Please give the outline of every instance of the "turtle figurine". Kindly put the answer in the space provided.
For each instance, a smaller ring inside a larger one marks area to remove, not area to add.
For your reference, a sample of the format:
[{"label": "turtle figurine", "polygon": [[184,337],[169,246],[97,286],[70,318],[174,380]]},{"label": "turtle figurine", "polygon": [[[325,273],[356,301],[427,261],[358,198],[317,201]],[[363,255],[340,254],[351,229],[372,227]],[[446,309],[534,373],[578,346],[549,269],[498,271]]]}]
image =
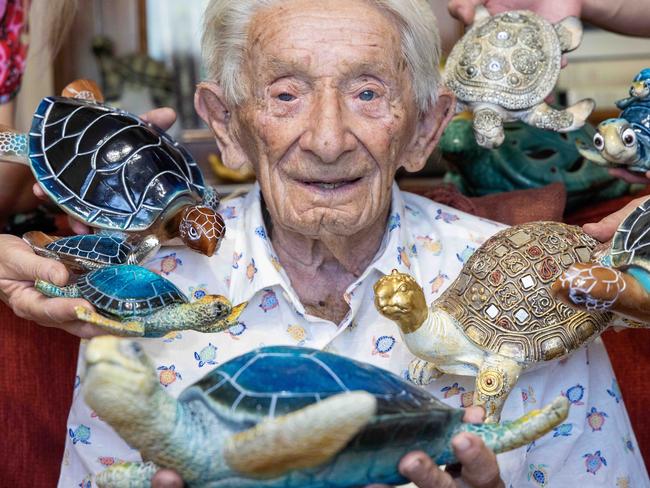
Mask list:
[{"label": "turtle figurine", "polygon": [[[422,288],[411,276],[395,271],[379,279],[374,288],[376,307],[380,313],[397,323],[407,346],[416,357],[409,367],[409,376],[416,382],[425,384],[443,373],[476,376],[474,403],[485,407],[488,422],[498,422],[505,399],[514,387],[521,372],[536,363],[562,358],[599,335],[611,324],[633,326],[620,316],[615,316],[611,307],[603,306],[586,311],[568,305],[554,296],[554,282],[563,276],[563,272],[585,263],[597,264],[607,256],[616,257],[623,249],[622,237],[625,233],[624,224],[618,231],[609,251],[578,227],[554,222],[534,222],[518,225],[498,232],[478,248],[466,262],[457,278],[428,308]],[[631,239],[636,248],[647,249],[650,238],[635,227],[637,239]],[[646,297],[645,310],[650,310],[650,301]]]},{"label": "turtle figurine", "polygon": [[563,110],[554,109],[543,101],[555,87],[560,71],[562,53],[577,49],[582,37],[582,25],[577,17],[568,17],[554,25],[535,13],[528,11],[512,11],[490,16],[486,8],[481,6],[476,9],[474,23],[452,50],[446,63],[444,74],[444,84],[457,96],[459,110],[470,109],[473,113],[473,127],[477,143],[487,148],[498,147],[504,140],[503,122],[520,120],[530,125],[560,132],[567,132],[582,127],[595,105],[592,99],[584,99]]},{"label": "turtle figurine", "polygon": [[624,168],[630,171],[644,173],[650,170],[650,96],[650,69],[644,69],[636,77],[630,89],[630,97],[617,102],[617,106],[622,109],[618,117],[605,120],[598,125],[592,140],[593,146],[581,139],[576,142],[578,150],[584,157],[597,164],[604,166],[618,168]]},{"label": "turtle figurine", "polygon": [[220,332],[236,324],[238,318],[245,307],[246,302],[233,307],[228,299],[220,295],[206,295],[192,302],[172,283],[163,277],[143,267],[136,265],[115,265],[103,267],[79,276],[74,284],[60,287],[43,280],[36,280],[34,287],[49,297],[85,298],[101,313],[94,312],[82,307],[76,307],[76,314],[80,320],[97,325],[112,334],[126,336],[160,337],[174,330],[192,329],[202,332]]},{"label": "turtle figurine", "polygon": [[596,262],[575,264],[565,271],[553,286],[553,293],[566,303],[590,311],[613,311],[634,322],[650,324],[650,198],[643,202],[627,217],[623,220],[614,236],[611,246],[611,251]]},{"label": "turtle figurine", "polygon": [[153,475],[159,467],[175,469],[190,488],[348,488],[374,483],[401,484],[406,482],[397,469],[400,458],[411,450],[423,449],[440,464],[455,462],[449,440],[462,431],[479,435],[496,454],[531,442],[563,421],[568,413],[569,401],[561,396],[541,410],[534,411],[517,420],[501,425],[462,423],[463,411],[447,406],[422,389],[382,369],[330,353],[294,346],[268,346],[252,351],[223,363],[183,391],[176,400],[160,384],[156,369],[137,342],[108,336],[91,339],[86,350],[86,373],[83,390],[87,404],[132,447],[139,450],[144,462],[113,465],[96,477],[98,487],[148,486]]},{"label": "turtle figurine", "polygon": [[[61,209],[98,231],[95,236],[82,239],[61,241],[40,233],[30,234],[25,238],[38,254],[60,259],[70,267],[83,270],[93,269],[106,264],[139,263],[155,253],[163,241],[178,237],[191,249],[210,256],[217,250],[225,232],[224,220],[216,210],[218,199],[212,189],[206,188],[200,169],[188,151],[156,127],[132,114],[97,103],[102,99],[96,84],[82,80],[68,86],[64,92],[72,96],[44,98],[35,112],[29,135],[0,130],[0,159],[29,165],[41,187]],[[95,254],[84,252],[91,248],[99,248]]]}]

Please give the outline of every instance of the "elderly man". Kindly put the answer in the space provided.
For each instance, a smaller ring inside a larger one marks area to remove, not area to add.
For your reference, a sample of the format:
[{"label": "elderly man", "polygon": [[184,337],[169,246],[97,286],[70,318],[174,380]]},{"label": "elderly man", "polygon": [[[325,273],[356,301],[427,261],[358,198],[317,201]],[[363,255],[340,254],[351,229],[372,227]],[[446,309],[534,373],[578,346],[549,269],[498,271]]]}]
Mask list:
[{"label": "elderly man", "polygon": [[[218,256],[209,258],[180,249],[166,249],[148,265],[160,269],[164,258],[169,278],[196,298],[208,292],[223,293],[235,302],[250,301],[239,324],[223,334],[173,333],[163,338],[140,341],[161,372],[161,382],[174,395],[217,364],[259,345],[296,344],[323,349],[366,361],[404,376],[412,356],[401,341],[395,325],[374,311],[372,286],[380,276],[394,268],[411,273],[426,289],[430,301],[458,274],[464,256],[500,227],[398,190],[393,180],[398,168],[420,170],[453,112],[454,98],[438,86],[438,40],[433,15],[424,2],[396,0],[212,0],[207,9],[203,47],[210,81],[199,85],[196,95],[196,109],[213,131],[225,163],[233,169],[250,162],[255,168],[259,183],[249,194],[222,203],[228,231]],[[520,377],[521,395],[510,395],[502,416],[508,421],[564,392],[573,404],[569,419],[552,433],[525,448],[499,456],[499,463],[475,436],[463,435],[453,440],[466,486],[483,487],[565,485],[582,481],[586,485],[614,486],[618,482],[647,487],[649,482],[602,343],[598,342],[560,363],[553,363]],[[36,276],[62,283],[68,277],[60,264],[33,255],[18,239],[2,238],[0,287],[16,313],[87,336],[95,331],[74,321],[73,307],[79,300],[41,298],[29,285]],[[77,392],[68,423],[69,433],[59,486],[82,486],[105,465],[138,456],[89,410]],[[424,453],[411,453],[400,462],[400,471],[422,488],[455,486],[452,476],[439,470]],[[453,406],[466,406],[471,395],[471,378],[443,376],[428,387]],[[598,414],[600,422],[586,422]]]}]

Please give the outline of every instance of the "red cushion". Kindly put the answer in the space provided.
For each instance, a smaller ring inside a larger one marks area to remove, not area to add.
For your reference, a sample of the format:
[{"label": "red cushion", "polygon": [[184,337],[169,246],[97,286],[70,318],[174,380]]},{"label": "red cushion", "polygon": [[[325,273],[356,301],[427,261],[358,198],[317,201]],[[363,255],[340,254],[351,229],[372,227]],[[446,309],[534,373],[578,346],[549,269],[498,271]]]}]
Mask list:
[{"label": "red cushion", "polygon": [[71,404],[79,343],[79,339],[58,329],[46,328],[18,318],[4,304],[0,303],[0,323],[2,338],[0,342],[0,396],[2,403],[0,410],[0,423],[2,432],[0,446],[0,485],[4,487],[49,488],[56,486],[63,454],[68,412]]}]

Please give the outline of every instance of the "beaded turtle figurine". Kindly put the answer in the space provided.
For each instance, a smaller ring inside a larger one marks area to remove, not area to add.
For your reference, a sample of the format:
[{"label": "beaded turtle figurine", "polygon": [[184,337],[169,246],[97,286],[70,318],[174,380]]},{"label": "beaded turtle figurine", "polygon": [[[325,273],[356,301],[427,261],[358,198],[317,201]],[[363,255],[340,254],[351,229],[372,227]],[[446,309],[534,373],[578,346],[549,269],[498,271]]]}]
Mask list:
[{"label": "beaded turtle figurine", "polygon": [[635,78],[630,90],[630,97],[617,102],[617,106],[623,110],[618,117],[605,120],[598,125],[596,132],[592,139],[593,147],[583,140],[578,140],[576,144],[581,154],[586,158],[597,164],[610,167],[624,168],[630,171],[645,173],[650,170],[650,96],[650,69],[644,69]]},{"label": "beaded turtle figurine", "polygon": [[135,265],[118,265],[103,267],[80,276],[75,284],[62,287],[40,280],[35,281],[35,288],[50,297],[84,298],[89,301],[102,315],[82,307],[75,307],[78,319],[97,325],[112,334],[126,336],[161,337],[173,330],[193,329],[202,332],[220,332],[236,324],[238,318],[245,307],[247,302],[232,307],[228,299],[219,295],[206,295],[192,302],[172,283],[163,277],[145,268]]},{"label": "beaded turtle figurine", "polygon": [[577,17],[569,17],[553,25],[535,13],[528,11],[513,11],[491,16],[483,6],[477,8],[474,23],[452,50],[445,66],[444,81],[447,87],[454,92],[459,102],[459,110],[471,109],[474,113],[473,124],[476,140],[482,146],[489,148],[499,146],[504,140],[503,122],[520,120],[536,127],[562,132],[567,132],[581,127],[594,108],[593,100],[585,99],[564,110],[556,110],[543,101],[554,88],[560,73],[562,53],[578,48],[582,37],[582,26]]},{"label": "beaded turtle figurine", "polygon": [[[563,272],[582,266],[600,266],[603,252],[596,241],[579,228],[556,222],[535,222],[516,226],[498,232],[475,251],[465,264],[458,277],[428,308],[421,286],[410,276],[396,271],[380,279],[375,285],[375,305],[380,313],[397,323],[407,346],[417,358],[410,364],[409,375],[412,381],[425,384],[443,373],[476,376],[474,404],[485,406],[488,422],[497,422],[505,400],[514,387],[521,372],[535,363],[562,358],[599,335],[615,320],[612,311],[639,320],[643,309],[650,324],[650,295],[635,294],[632,286],[617,288],[619,309],[612,307],[612,302],[603,302],[586,312],[567,305],[554,297],[554,282],[563,276]],[[608,254],[613,260],[632,244],[637,253],[630,260],[648,271],[647,250],[650,244],[650,235],[641,231],[643,223],[647,231],[650,214],[646,209],[643,221],[637,217],[639,224],[633,238],[626,240],[628,221],[623,223]],[[614,270],[638,288],[643,286],[635,276]],[[616,325],[638,325],[627,323],[619,317]],[[601,293],[611,290],[604,281]],[[629,311],[635,302],[636,315]]]},{"label": "beaded turtle figurine", "polygon": [[109,264],[140,263],[155,252],[163,241],[178,237],[190,248],[209,256],[217,250],[225,231],[224,221],[216,211],[218,199],[212,188],[206,188],[199,168],[189,152],[156,127],[132,114],[97,103],[101,96],[94,83],[76,82],[65,92],[76,97],[46,97],[35,112],[29,136],[8,131],[0,132],[0,159],[29,164],[38,183],[61,209],[97,230],[97,234],[80,239],[54,239],[42,233],[27,234],[25,238],[38,254],[59,259],[72,268],[83,271]]},{"label": "beaded turtle figurine", "polygon": [[86,403],[132,447],[139,450],[144,462],[114,465],[97,475],[98,487],[149,486],[152,475],[161,467],[176,469],[190,488],[347,488],[376,483],[401,484],[406,482],[397,469],[400,458],[411,450],[422,449],[440,464],[455,462],[449,440],[459,432],[471,432],[481,437],[496,454],[529,443],[562,422],[568,413],[569,401],[561,396],[545,408],[503,425],[462,423],[463,411],[445,405],[425,391],[382,369],[330,353],[300,347],[284,346],[263,347],[223,363],[187,389],[176,400],[161,387],[155,367],[136,342],[104,336],[90,340],[86,352],[86,378],[83,386]]}]

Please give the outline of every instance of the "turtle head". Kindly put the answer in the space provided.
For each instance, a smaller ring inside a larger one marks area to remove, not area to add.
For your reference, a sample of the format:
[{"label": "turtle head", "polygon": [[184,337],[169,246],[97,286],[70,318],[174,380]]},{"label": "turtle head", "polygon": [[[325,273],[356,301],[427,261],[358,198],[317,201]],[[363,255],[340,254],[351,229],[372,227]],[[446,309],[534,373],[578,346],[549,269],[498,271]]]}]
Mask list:
[{"label": "turtle head", "polygon": [[633,165],[639,160],[639,144],[635,130],[627,120],[620,118],[606,119],[598,125],[596,133],[593,138],[594,147],[600,152],[604,159],[616,165]]},{"label": "turtle head", "polygon": [[225,234],[225,224],[221,215],[209,207],[201,205],[189,206],[183,210],[179,227],[179,235],[185,244],[191,249],[201,253],[209,257],[217,251]]},{"label": "turtle head", "polygon": [[383,277],[374,284],[375,305],[380,314],[396,322],[405,334],[413,332],[419,328],[427,317],[428,309],[422,288],[410,275],[393,270],[390,274]]},{"label": "turtle head", "polygon": [[135,415],[141,415],[140,410],[148,408],[150,398],[160,389],[159,380],[153,365],[142,349],[139,343],[131,340],[126,340],[111,336],[101,336],[92,339],[88,344],[85,355],[86,363],[86,369],[84,383],[84,393],[86,401],[90,407],[96,410],[99,416],[110,422],[115,418],[124,420]]},{"label": "turtle head", "polygon": [[650,94],[650,69],[646,68],[640,71],[635,77],[630,88],[630,96],[638,98],[644,98]]}]

